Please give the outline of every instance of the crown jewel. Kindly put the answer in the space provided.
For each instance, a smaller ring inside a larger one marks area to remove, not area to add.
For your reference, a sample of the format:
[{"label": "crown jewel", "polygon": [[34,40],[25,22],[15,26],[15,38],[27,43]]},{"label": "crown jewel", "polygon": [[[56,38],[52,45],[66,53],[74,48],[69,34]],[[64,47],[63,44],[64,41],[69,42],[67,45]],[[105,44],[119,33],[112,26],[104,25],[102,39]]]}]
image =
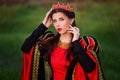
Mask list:
[{"label": "crown jewel", "polygon": [[67,5],[63,4],[65,3],[60,4],[59,1],[57,4],[53,4],[52,7],[52,9],[56,9],[61,8],[69,11],[73,11],[73,9],[69,4]]}]

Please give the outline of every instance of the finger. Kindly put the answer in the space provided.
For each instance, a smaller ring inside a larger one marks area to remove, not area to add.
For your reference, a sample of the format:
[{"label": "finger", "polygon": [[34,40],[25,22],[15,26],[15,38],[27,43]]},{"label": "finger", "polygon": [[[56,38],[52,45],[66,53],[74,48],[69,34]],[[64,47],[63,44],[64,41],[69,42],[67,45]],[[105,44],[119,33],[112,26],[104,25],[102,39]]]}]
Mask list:
[{"label": "finger", "polygon": [[68,30],[68,32],[73,34],[74,33],[73,30]]},{"label": "finger", "polygon": [[52,8],[47,12],[46,16],[50,16],[49,15],[53,9]]},{"label": "finger", "polygon": [[70,25],[68,30],[70,30],[75,31],[74,27]]},{"label": "finger", "polygon": [[68,32],[73,33],[77,32],[76,31],[74,28],[70,28],[69,27]]},{"label": "finger", "polygon": [[69,25],[68,31],[73,31],[73,28],[70,26]]},{"label": "finger", "polygon": [[69,25],[69,28],[73,28],[73,26]]},{"label": "finger", "polygon": [[76,29],[78,32],[78,28],[75,26],[71,26],[70,24],[69,28],[74,29]]},{"label": "finger", "polygon": [[71,30],[75,32],[77,31],[78,33],[78,29],[74,28],[75,27],[70,27],[69,30]]},{"label": "finger", "polygon": [[71,30],[75,32],[77,32],[75,31],[79,32],[79,27],[78,29],[75,25],[74,27],[70,25],[69,24],[69,29],[67,30]]},{"label": "finger", "polygon": [[50,14],[52,10],[52,7],[48,12],[48,14]]},{"label": "finger", "polygon": [[69,28],[68,31],[75,31],[71,28]]},{"label": "finger", "polygon": [[52,11],[53,9],[52,8],[48,11]]},{"label": "finger", "polygon": [[79,28],[75,27],[73,28],[79,32]]}]

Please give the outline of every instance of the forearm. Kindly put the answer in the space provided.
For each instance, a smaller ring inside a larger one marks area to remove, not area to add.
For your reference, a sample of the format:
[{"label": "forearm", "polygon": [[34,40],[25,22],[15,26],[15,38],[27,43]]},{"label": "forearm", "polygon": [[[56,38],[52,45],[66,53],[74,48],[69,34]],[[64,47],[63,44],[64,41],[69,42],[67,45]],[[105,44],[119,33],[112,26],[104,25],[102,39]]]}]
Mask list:
[{"label": "forearm", "polygon": [[76,56],[81,65],[85,71],[86,72],[90,72],[94,69],[95,65],[95,62],[87,55],[86,51],[82,46],[81,48],[79,41],[81,40],[78,40],[74,41],[72,46],[73,52]]},{"label": "forearm", "polygon": [[22,51],[28,53],[29,53],[29,52],[32,47],[36,42],[39,37],[47,30],[46,25],[45,27],[43,23],[41,23],[33,32],[28,38],[27,37],[23,44],[21,48]]}]

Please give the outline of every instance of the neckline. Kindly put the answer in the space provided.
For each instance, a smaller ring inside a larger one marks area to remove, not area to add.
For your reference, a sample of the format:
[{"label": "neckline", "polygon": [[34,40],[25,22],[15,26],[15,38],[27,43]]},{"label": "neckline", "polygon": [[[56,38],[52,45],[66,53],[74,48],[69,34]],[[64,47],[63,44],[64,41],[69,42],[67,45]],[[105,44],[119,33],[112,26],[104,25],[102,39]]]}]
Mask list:
[{"label": "neckline", "polygon": [[71,46],[71,43],[63,42],[60,40],[59,39],[57,46],[62,48],[67,49]]}]

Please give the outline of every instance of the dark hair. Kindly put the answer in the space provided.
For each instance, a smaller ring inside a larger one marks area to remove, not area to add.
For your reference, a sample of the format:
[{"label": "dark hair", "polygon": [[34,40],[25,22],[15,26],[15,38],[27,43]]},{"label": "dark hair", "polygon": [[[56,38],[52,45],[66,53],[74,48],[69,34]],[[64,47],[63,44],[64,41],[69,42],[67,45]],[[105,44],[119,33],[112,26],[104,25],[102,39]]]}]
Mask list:
[{"label": "dark hair", "polygon": [[[54,38],[50,40],[47,44],[42,46],[42,48],[45,52],[45,55],[43,56],[45,60],[49,57],[47,56],[50,55],[50,54],[53,49],[57,44],[59,40],[60,34],[58,33],[53,37]],[[52,10],[49,16],[52,20],[52,18],[53,14],[58,12],[62,12],[64,14],[70,19],[75,18],[75,13],[71,11],[64,10],[64,9],[59,8],[57,9]],[[71,48],[71,46],[68,50],[67,59],[68,60],[70,60]],[[74,26],[76,26],[75,20],[71,25]]]}]

